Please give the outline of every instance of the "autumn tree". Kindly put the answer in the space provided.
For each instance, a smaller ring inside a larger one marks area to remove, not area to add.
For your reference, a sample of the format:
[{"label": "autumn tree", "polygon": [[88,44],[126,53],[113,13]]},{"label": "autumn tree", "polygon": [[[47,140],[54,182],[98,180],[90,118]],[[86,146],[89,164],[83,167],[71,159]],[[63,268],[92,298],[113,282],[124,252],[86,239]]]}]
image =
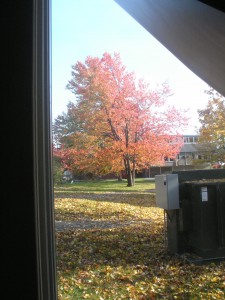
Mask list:
[{"label": "autumn tree", "polygon": [[101,58],[88,56],[84,63],[78,61],[72,68],[72,78],[68,83],[67,87],[75,96],[75,103],[70,112],[74,117],[79,130],[75,130],[70,136],[70,142],[73,138],[73,146],[68,147],[65,145],[61,150],[64,163],[68,166],[76,169],[96,172],[100,174],[114,172],[126,171],[128,186],[134,185],[135,170],[139,170],[152,164],[159,164],[163,162],[165,157],[175,157],[179,150],[182,142],[179,133],[187,121],[178,110],[167,105],[166,100],[170,93],[169,85],[165,83],[155,89],[151,89],[149,84],[142,79],[136,80],[134,72],[128,72],[126,68],[122,63],[119,54],[104,53]]},{"label": "autumn tree", "polygon": [[224,161],[225,157],[225,97],[224,97],[213,89],[214,88],[209,88],[209,90],[205,91],[209,96],[209,99],[206,108],[198,111],[199,116],[199,120],[201,125],[199,132],[200,136],[200,142],[205,145],[205,149],[211,153],[213,160],[217,160]]},{"label": "autumn tree", "polygon": [[53,124],[52,128],[52,132],[54,143],[56,148],[59,148],[61,144],[67,145],[67,147],[73,145],[73,142],[71,140],[71,136],[76,132],[80,132],[82,131],[81,122],[79,122],[76,116],[76,108],[74,104],[75,103],[69,102],[67,105],[67,111],[66,113],[64,112],[56,118]]}]

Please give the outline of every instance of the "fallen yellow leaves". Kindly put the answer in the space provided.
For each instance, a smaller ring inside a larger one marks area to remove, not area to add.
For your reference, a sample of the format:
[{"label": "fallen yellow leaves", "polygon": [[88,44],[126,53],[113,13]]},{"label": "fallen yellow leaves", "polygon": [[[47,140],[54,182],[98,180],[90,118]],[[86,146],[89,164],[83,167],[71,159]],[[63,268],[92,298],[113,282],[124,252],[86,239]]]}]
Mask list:
[{"label": "fallen yellow leaves", "polygon": [[[56,232],[58,283],[58,296],[60,300],[67,299],[115,300],[124,299],[130,300],[175,299],[193,300],[204,299],[225,299],[225,262],[200,265],[188,264],[174,256],[170,255],[164,245],[163,211],[155,206],[154,194],[95,194],[77,194],[73,197],[63,197],[55,199],[55,211],[56,221],[80,222],[90,223],[91,227],[83,227]],[[113,224],[110,228],[99,224]]]}]

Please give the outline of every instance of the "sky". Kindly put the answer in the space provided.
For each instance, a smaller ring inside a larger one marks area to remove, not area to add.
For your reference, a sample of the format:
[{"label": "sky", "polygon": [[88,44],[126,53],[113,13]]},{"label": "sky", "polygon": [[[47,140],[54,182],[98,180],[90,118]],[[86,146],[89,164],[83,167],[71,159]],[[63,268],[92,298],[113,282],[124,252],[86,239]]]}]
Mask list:
[{"label": "sky", "polygon": [[198,115],[197,110],[205,108],[208,101],[208,96],[204,91],[208,89],[208,85],[196,75],[192,72],[127,13],[116,3],[112,0],[52,0],[52,38],[51,42],[52,52],[52,117],[53,121],[59,115],[67,111],[67,105],[69,101],[75,101],[75,95],[66,89],[66,85],[71,78],[72,65],[79,61],[83,62],[88,55],[100,57],[106,52],[112,53],[116,52],[120,53],[122,63],[126,66],[128,71],[134,72],[138,78],[143,78],[154,86],[168,80],[168,82],[173,94],[168,100],[169,104],[176,106],[179,109],[188,109],[187,115],[190,119],[188,128],[184,134],[195,134],[200,125],[198,121]]}]

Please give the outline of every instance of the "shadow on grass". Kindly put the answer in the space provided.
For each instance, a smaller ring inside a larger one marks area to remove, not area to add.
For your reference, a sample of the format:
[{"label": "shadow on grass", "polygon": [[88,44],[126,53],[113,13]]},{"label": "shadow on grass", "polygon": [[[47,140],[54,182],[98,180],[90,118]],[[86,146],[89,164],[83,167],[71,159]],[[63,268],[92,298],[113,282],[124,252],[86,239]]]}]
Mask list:
[{"label": "shadow on grass", "polygon": [[64,193],[55,193],[54,196],[55,200],[71,199],[75,199],[73,200],[76,201],[76,199],[80,199],[91,200],[99,202],[103,202],[118,203],[123,204],[121,203],[137,206],[150,207],[154,207],[156,206],[155,199],[155,193],[150,192],[145,194],[137,193],[118,193],[120,192],[114,193],[87,193],[83,192],[79,193],[66,193],[62,192]]},{"label": "shadow on grass", "polygon": [[188,264],[174,256],[169,255],[165,247],[163,237],[163,227],[159,224],[149,224],[149,226],[144,225],[132,226],[126,228],[98,230],[88,230],[59,232],[56,234],[57,242],[57,264],[59,280],[60,293],[65,286],[65,294],[68,298],[61,299],[77,299],[77,294],[82,299],[141,299],[145,300],[156,299],[224,299],[224,274],[223,269],[225,264],[218,265],[200,266]]},{"label": "shadow on grass", "polygon": [[56,233],[57,243],[58,269],[62,270],[72,270],[75,268],[79,268],[84,269],[88,266],[100,265],[100,264],[112,266],[131,265],[136,265],[143,264],[146,266],[151,266],[159,261],[159,259],[168,259],[167,253],[165,249],[163,237],[163,227],[161,226],[156,228],[154,224],[141,224],[124,228],[102,229],[74,230],[70,230]]}]

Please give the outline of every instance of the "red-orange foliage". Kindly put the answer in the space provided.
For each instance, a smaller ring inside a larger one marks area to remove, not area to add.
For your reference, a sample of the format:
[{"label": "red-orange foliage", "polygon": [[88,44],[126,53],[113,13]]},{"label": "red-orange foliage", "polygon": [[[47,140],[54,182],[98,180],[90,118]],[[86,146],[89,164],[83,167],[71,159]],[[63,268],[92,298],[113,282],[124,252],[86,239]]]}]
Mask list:
[{"label": "red-orange foliage", "polygon": [[63,149],[63,160],[72,168],[101,174],[114,171],[120,171],[125,168],[128,176],[128,185],[133,185],[134,171],[152,164],[158,164],[163,161],[165,156],[170,157],[174,157],[179,151],[181,144],[180,134],[182,126],[186,125],[186,120],[179,111],[173,107],[169,108],[166,104],[166,98],[170,95],[170,90],[167,84],[163,84],[160,88],[154,90],[150,89],[150,85],[142,79],[136,80],[134,73],[128,72],[122,63],[119,54],[110,55],[109,53],[105,53],[101,58],[87,56],[85,63],[77,62],[72,68],[72,78],[66,87],[76,95],[75,111],[76,109],[76,119],[80,123],[79,132],[74,134],[73,139],[73,147]]}]

